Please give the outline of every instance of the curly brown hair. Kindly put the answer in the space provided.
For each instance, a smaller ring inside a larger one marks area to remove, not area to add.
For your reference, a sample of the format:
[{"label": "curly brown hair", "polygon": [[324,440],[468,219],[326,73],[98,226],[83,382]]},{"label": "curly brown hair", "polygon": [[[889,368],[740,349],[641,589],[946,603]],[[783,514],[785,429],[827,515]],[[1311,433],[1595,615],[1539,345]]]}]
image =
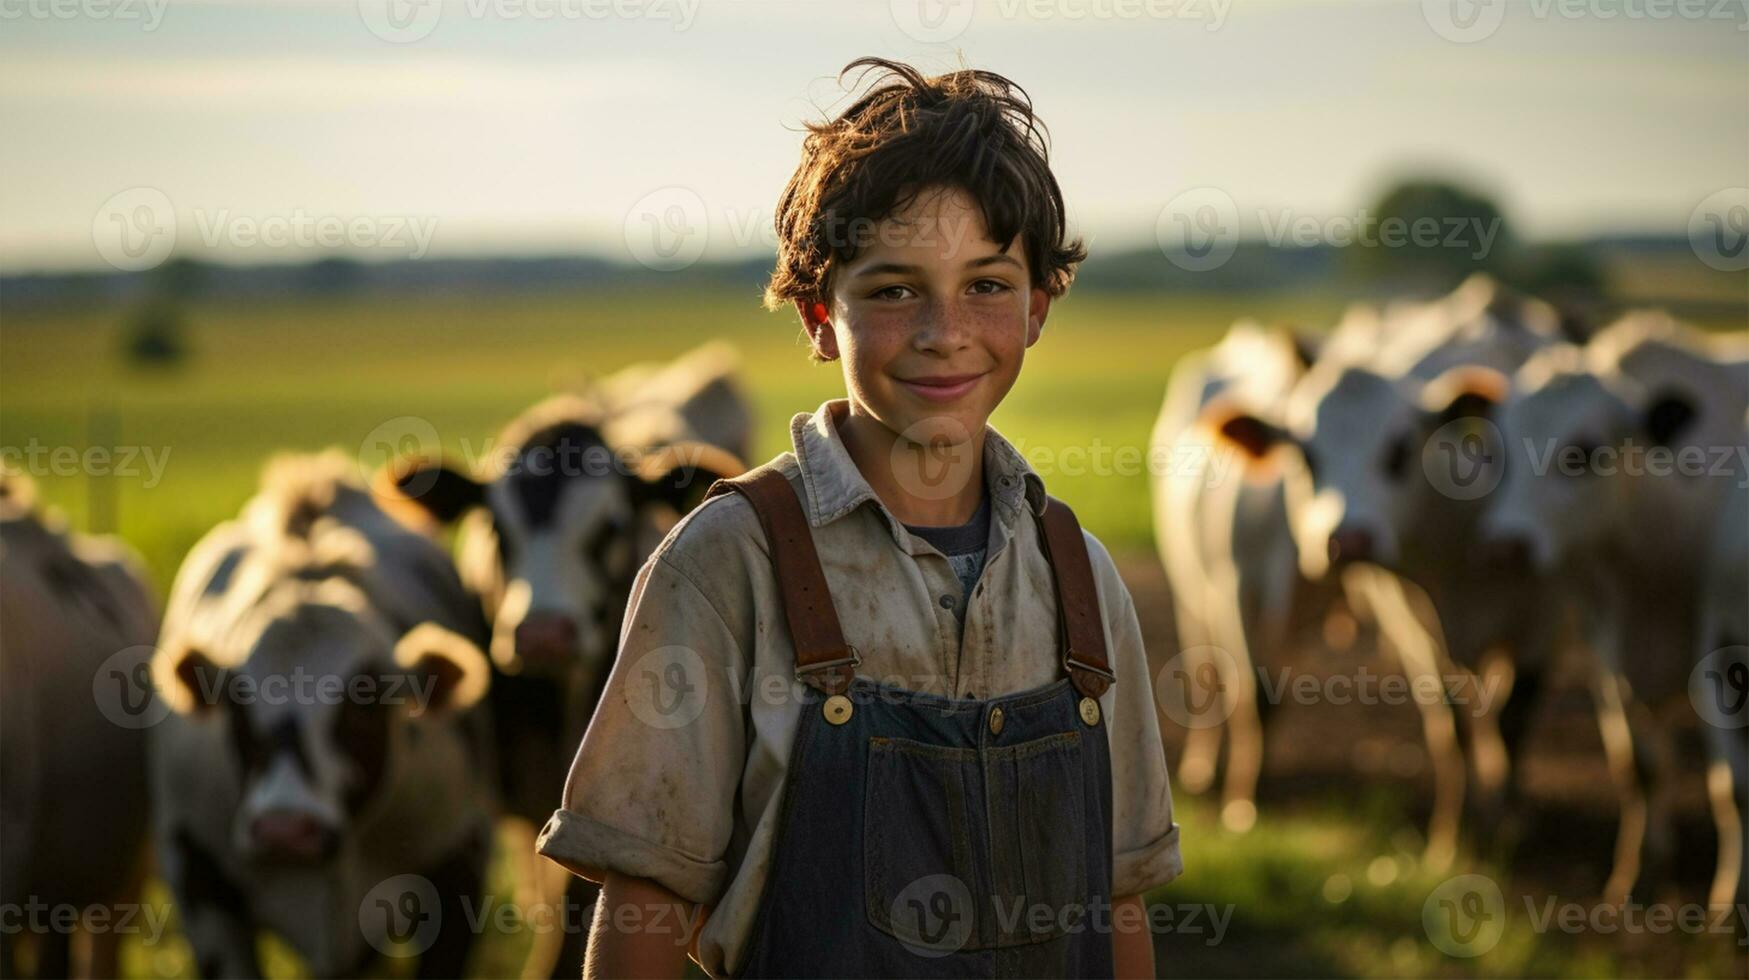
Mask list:
[{"label": "curly brown hair", "polygon": [[908,64],[866,56],[850,62],[838,76],[840,82],[853,71],[877,72],[876,84],[836,118],[806,124],[801,163],[782,193],[775,216],[778,244],[777,265],[763,296],[767,309],[776,310],[794,300],[824,300],[835,268],[854,259],[874,224],[907,207],[922,189],[940,186],[962,189],[977,203],[992,241],[1006,247],[1018,234],[1023,244],[1032,282],[1056,298],[1067,290],[1087,253],[1080,238],[1068,239],[1062,193],[1048,165],[1049,136],[1024,89],[998,73],[967,68],[928,78]]}]

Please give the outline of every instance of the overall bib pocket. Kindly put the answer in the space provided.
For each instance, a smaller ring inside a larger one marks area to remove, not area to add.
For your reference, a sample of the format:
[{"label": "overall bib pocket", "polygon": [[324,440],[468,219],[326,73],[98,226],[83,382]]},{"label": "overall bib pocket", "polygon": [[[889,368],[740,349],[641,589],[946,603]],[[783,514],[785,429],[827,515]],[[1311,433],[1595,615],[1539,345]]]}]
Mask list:
[{"label": "overall bib pocket", "polygon": [[[977,751],[879,736],[870,738],[863,818],[865,905],[869,922],[923,955],[942,955],[975,947],[977,911],[971,901],[976,882],[968,809],[967,771],[976,776]],[[942,801],[940,806],[919,806],[923,800]]]},{"label": "overall bib pocket", "polygon": [[996,946],[1008,946],[1048,941],[1085,926],[1090,893],[1087,859],[1086,805],[1081,732],[1068,731],[986,751],[986,779],[989,790]]},{"label": "overall bib pocket", "polygon": [[[864,870],[869,921],[924,956],[1051,941],[1083,926],[1090,897],[1086,853],[1086,808],[1081,732],[1069,731],[982,751],[882,737],[870,738],[864,816]],[[928,799],[944,802],[938,807],[919,805]],[[971,820],[988,822],[974,833]]]}]

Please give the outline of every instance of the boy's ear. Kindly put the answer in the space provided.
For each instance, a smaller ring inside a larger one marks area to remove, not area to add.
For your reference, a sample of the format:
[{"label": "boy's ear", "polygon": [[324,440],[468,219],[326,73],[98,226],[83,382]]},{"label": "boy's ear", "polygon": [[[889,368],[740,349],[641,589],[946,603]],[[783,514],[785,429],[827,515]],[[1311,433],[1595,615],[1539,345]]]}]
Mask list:
[{"label": "boy's ear", "polygon": [[1027,348],[1033,346],[1041,336],[1051,303],[1051,295],[1042,288],[1032,288],[1028,316]]},{"label": "boy's ear", "polygon": [[798,313],[816,356],[823,360],[832,360],[837,358],[836,337],[830,328],[828,318],[815,318],[816,308],[820,301],[797,297],[794,301]]}]

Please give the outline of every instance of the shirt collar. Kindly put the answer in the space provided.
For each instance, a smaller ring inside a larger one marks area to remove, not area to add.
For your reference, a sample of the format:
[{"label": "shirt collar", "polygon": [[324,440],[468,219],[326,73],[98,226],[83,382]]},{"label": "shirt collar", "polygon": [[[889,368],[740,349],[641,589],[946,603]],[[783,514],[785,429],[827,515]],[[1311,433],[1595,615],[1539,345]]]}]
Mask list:
[{"label": "shirt collar", "polygon": [[[848,399],[833,399],[822,404],[814,413],[798,413],[791,421],[791,436],[802,479],[811,526],[819,527],[841,518],[865,502],[871,501],[896,530],[900,526],[876,495],[852,459],[837,429],[836,422],[848,413]],[[1011,524],[1023,503],[1036,515],[1042,513],[1047,499],[1042,480],[1011,443],[986,424],[983,459],[986,484],[997,507],[997,516]]]}]

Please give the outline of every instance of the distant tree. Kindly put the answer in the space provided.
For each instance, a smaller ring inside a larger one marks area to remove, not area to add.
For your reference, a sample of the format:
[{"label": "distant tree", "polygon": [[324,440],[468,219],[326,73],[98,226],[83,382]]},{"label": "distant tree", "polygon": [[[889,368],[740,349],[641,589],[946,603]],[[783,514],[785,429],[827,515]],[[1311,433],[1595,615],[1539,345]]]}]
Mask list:
[{"label": "distant tree", "polygon": [[1403,181],[1388,189],[1368,211],[1356,243],[1349,248],[1356,270],[1393,291],[1444,291],[1474,272],[1485,271],[1497,274],[1506,266],[1516,243],[1510,225],[1498,205],[1486,195],[1444,180],[1419,178]]},{"label": "distant tree", "polygon": [[328,257],[316,261],[307,266],[302,277],[308,288],[315,292],[323,293],[351,291],[363,281],[363,269],[357,261],[341,257]]},{"label": "distant tree", "polygon": [[125,325],[123,339],[125,359],[135,365],[147,367],[162,367],[176,364],[184,360],[188,353],[181,319],[172,305],[165,303],[149,303]]},{"label": "distant tree", "polygon": [[178,364],[188,356],[188,349],[181,310],[203,287],[208,271],[206,266],[191,258],[179,257],[165,263],[152,272],[148,281],[148,295],[141,308],[122,326],[121,353],[126,361],[137,366],[159,368]]}]

